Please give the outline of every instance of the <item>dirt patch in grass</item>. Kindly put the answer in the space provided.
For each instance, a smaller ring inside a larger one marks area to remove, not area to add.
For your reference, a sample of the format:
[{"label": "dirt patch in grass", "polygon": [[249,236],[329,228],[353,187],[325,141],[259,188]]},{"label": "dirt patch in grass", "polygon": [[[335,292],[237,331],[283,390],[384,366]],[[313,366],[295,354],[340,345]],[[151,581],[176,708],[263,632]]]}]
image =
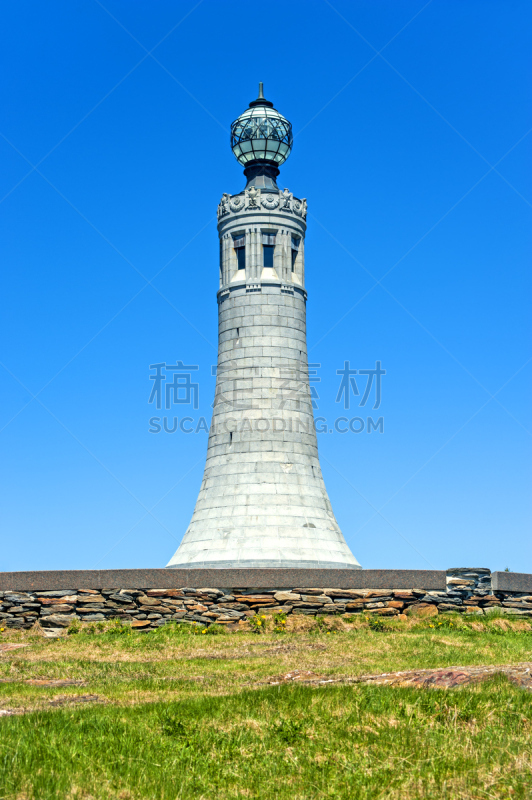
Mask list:
[{"label": "dirt patch in grass", "polygon": [[0,655],[7,652],[21,648],[29,647],[29,644],[25,643],[5,642],[0,644]]},{"label": "dirt patch in grass", "polygon": [[403,671],[370,676],[363,676],[356,681],[360,683],[406,687],[451,688],[481,682],[500,675],[504,676],[512,683],[524,689],[532,690],[532,662],[525,662],[515,665],[459,666],[442,669],[434,669]]},{"label": "dirt patch in grass", "polygon": [[313,685],[338,684],[365,684],[387,686],[448,689],[478,683],[502,675],[515,685],[528,690],[532,690],[532,661],[514,665],[455,666],[450,668],[401,671],[356,677],[319,675],[309,670],[294,670],[285,674],[273,676],[262,683],[273,686],[295,682]]},{"label": "dirt patch in grass", "polygon": [[85,685],[85,682],[81,680],[63,679],[31,679],[23,681],[25,683],[34,686],[52,687],[75,686],[80,686]]},{"label": "dirt patch in grass", "polygon": [[88,694],[86,695],[63,695],[48,701],[50,706],[55,707],[84,703],[103,702],[106,700],[95,694]]}]

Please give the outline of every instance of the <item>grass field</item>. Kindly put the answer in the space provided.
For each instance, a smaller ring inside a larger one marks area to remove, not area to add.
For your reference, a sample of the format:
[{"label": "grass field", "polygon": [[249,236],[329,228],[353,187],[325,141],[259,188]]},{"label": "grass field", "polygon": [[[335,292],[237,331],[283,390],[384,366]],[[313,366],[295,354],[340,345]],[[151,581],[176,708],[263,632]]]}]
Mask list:
[{"label": "grass field", "polygon": [[[405,688],[350,682],[363,675],[419,668],[518,663],[532,660],[532,633],[529,623],[489,619],[440,618],[387,624],[384,630],[376,630],[362,617],[350,624],[298,618],[282,633],[272,633],[273,623],[267,619],[263,636],[249,631],[214,635],[171,624],[149,634],[135,633],[116,625],[51,640],[34,633],[0,633],[0,649],[12,643],[26,646],[1,653],[0,659],[0,798],[125,800],[150,799],[309,798],[468,798],[512,800],[532,798],[532,693],[497,675],[481,683],[450,689]],[[335,681],[329,684],[286,682],[294,670]]]}]

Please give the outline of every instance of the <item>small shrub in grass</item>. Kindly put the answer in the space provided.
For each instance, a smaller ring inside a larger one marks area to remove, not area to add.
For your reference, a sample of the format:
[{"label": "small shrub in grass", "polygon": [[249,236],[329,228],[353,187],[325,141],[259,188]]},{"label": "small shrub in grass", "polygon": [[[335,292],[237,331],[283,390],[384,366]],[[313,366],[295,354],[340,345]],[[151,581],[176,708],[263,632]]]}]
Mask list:
[{"label": "small shrub in grass", "polygon": [[176,636],[191,635],[193,626],[189,623],[173,621],[169,621],[166,625],[159,628],[154,632],[156,636],[162,636],[166,638]]},{"label": "small shrub in grass", "polygon": [[79,634],[82,630],[82,625],[79,619],[73,619],[70,624],[67,630],[67,635],[74,635]]},{"label": "small shrub in grass", "polygon": [[201,623],[194,621],[191,623],[185,623],[184,627],[188,628],[188,632],[193,635],[197,635],[202,634],[206,632],[207,626]]},{"label": "small shrub in grass", "polygon": [[337,622],[323,616],[319,615],[315,619],[313,624],[309,629],[309,634],[329,634],[338,632],[338,627]]},{"label": "small shrub in grass", "polygon": [[359,613],[343,615],[344,622],[348,624],[359,624],[365,620],[365,618],[362,613]]},{"label": "small shrub in grass", "polygon": [[284,718],[271,725],[270,729],[271,733],[287,744],[291,744],[303,737],[303,722],[300,720],[289,718]]},{"label": "small shrub in grass", "polygon": [[262,634],[266,632],[268,625],[268,621],[266,615],[260,615],[256,614],[256,615],[248,619],[251,629],[255,633]]},{"label": "small shrub in grass", "polygon": [[203,630],[206,635],[223,635],[228,633],[223,626],[218,624],[212,624]]},{"label": "small shrub in grass", "polygon": [[204,634],[208,631],[208,626],[202,623],[195,621],[187,622],[167,623],[164,627],[157,628],[156,635],[160,635],[166,633],[174,633],[178,635],[190,635],[194,636]]},{"label": "small shrub in grass", "polygon": [[366,620],[370,629],[370,630],[378,632],[389,632],[393,630],[388,621],[384,618],[379,616],[375,616],[371,615],[366,617]]},{"label": "small shrub in grass", "polygon": [[411,629],[413,632],[422,631],[438,631],[464,631],[468,632],[471,628],[459,614],[441,614],[437,617],[420,618],[416,620]]},{"label": "small shrub in grass", "polygon": [[84,624],[80,633],[90,636],[105,632],[105,623],[101,622],[94,623]]},{"label": "small shrub in grass", "polygon": [[150,637],[155,640],[166,639],[177,637],[203,635],[209,634],[214,635],[227,632],[220,625],[208,625],[194,621],[190,622],[186,621],[174,621],[172,620],[154,630],[149,632]]},{"label": "small shrub in grass", "polygon": [[114,636],[131,635],[131,627],[129,624],[125,624],[120,618],[114,618],[110,620],[109,626],[105,632]]},{"label": "small shrub in grass", "polygon": [[501,607],[497,606],[489,607],[484,609],[485,615],[490,619],[500,619],[505,617],[504,613],[502,612]]},{"label": "small shrub in grass", "polygon": [[286,629],[287,617],[286,613],[282,612],[274,614],[273,619],[274,625],[273,632],[278,634],[286,633]]},{"label": "small shrub in grass", "polygon": [[455,615],[451,616],[444,616],[435,623],[433,623],[437,629],[450,630],[456,630],[459,626],[460,622],[459,618],[458,621]]},{"label": "small shrub in grass", "polygon": [[189,738],[189,732],[184,722],[173,712],[170,710],[166,709],[158,713],[162,733],[167,736],[178,739],[185,740]]},{"label": "small shrub in grass", "polygon": [[84,624],[78,619],[73,619],[67,630],[67,635],[75,635],[79,634],[91,636],[97,634],[108,634],[113,636],[122,635],[131,635],[132,630],[130,625],[125,623],[119,618],[113,618],[106,621],[100,621],[95,624]]}]

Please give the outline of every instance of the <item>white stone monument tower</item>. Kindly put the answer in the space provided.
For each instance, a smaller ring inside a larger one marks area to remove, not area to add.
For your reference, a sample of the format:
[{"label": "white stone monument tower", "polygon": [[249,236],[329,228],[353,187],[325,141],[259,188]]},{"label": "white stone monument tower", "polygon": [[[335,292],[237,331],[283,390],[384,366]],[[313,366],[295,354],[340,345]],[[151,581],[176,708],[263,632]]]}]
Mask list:
[{"label": "white stone monument tower", "polygon": [[334,515],[320,470],[307,367],[305,265],[306,202],[277,187],[278,168],[289,156],[292,145],[292,126],[264,97],[260,83],[259,96],[231,126],[231,146],[247,177],[245,190],[235,195],[224,194],[218,208],[218,228],[220,240],[218,366],[214,408],[203,480],[192,519],[179,548],[167,566],[171,568],[266,568],[361,568],[346,543]]}]

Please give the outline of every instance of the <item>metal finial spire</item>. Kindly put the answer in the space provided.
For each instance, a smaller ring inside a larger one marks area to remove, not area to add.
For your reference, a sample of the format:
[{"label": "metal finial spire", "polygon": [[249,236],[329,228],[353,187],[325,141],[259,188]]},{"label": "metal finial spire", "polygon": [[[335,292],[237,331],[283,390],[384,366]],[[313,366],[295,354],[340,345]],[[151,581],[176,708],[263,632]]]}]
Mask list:
[{"label": "metal finial spire", "polygon": [[250,107],[259,106],[264,106],[268,107],[273,108],[273,103],[269,101],[264,98],[263,87],[263,82],[259,82],[259,93],[257,99],[249,103]]}]

